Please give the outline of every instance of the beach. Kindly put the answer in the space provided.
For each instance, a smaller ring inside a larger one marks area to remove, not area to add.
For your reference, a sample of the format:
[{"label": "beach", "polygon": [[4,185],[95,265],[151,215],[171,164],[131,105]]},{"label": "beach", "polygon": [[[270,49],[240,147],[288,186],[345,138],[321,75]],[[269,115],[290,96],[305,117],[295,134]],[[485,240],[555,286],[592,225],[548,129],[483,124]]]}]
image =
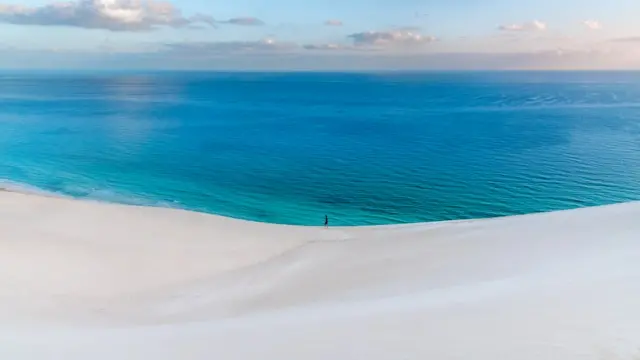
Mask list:
[{"label": "beach", "polygon": [[491,219],[372,227],[304,227],[266,224],[167,208],[140,207],[0,191],[0,354],[7,359],[401,359],[634,359],[640,348],[640,240],[640,202],[558,212]]}]

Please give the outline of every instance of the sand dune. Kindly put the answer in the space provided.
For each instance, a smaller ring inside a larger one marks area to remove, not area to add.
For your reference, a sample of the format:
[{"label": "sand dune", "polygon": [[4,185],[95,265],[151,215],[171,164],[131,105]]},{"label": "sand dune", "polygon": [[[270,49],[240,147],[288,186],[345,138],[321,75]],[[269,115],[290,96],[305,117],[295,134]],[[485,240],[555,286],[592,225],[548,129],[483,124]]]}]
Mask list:
[{"label": "sand dune", "polygon": [[176,210],[112,205],[0,191],[0,353],[3,359],[474,359],[633,359],[640,351],[640,203],[498,219],[398,226],[326,229],[262,224]]}]

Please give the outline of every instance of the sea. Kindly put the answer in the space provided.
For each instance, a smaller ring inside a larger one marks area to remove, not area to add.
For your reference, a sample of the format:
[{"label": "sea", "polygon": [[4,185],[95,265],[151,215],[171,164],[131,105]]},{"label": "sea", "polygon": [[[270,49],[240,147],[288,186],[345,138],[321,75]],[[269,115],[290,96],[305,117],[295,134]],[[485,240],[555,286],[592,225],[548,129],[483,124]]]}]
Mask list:
[{"label": "sea", "polygon": [[168,72],[48,72],[0,71],[0,188],[105,202],[177,208],[261,222],[298,225],[322,225],[327,214],[331,225],[380,225],[494,217],[569,209],[640,200],[640,72],[483,72],[275,73]]}]

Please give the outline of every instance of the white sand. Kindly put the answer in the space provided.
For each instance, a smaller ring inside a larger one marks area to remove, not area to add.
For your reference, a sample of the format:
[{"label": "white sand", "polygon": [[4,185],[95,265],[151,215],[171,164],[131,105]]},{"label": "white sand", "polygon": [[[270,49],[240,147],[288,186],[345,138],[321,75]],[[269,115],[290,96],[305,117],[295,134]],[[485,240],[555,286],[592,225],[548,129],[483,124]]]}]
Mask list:
[{"label": "white sand", "polygon": [[267,225],[169,209],[140,208],[0,192],[0,359],[183,359],[273,359],[283,360],[370,359],[477,359],[482,360],[519,359],[633,359],[640,354],[640,203],[501,219],[385,227],[330,229]]}]

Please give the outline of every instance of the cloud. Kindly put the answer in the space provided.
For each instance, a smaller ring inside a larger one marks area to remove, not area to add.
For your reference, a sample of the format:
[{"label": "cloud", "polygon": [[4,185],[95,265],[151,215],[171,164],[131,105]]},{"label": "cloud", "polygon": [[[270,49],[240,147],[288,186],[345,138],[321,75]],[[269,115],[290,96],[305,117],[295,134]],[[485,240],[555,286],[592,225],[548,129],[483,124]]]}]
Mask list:
[{"label": "cloud", "polygon": [[165,51],[175,55],[194,56],[223,55],[247,53],[278,53],[290,51],[298,48],[297,44],[285,42],[280,42],[272,38],[267,38],[257,41],[240,41],[218,42],[195,42],[171,43],[165,45]]},{"label": "cloud", "polygon": [[420,28],[416,27],[400,27],[391,30],[383,31],[370,31],[354,33],[347,36],[351,43],[343,44],[336,43],[310,44],[302,46],[305,50],[346,52],[381,51],[406,50],[415,50],[422,49],[425,45],[433,42],[437,40],[435,37],[422,34]]},{"label": "cloud", "polygon": [[524,23],[516,24],[500,25],[497,29],[504,31],[522,32],[529,31],[543,31],[547,29],[547,24],[537,20],[532,21]]},{"label": "cloud", "polygon": [[148,0],[79,0],[67,2],[56,2],[37,7],[0,4],[0,22],[23,25],[66,26],[94,29],[104,29],[114,31],[143,31],[165,26],[170,27],[182,27],[200,24],[214,25],[214,21],[211,17],[199,14],[191,17],[186,17],[182,15],[181,11],[169,2]]},{"label": "cloud", "polygon": [[335,20],[328,20],[324,22],[324,25],[327,26],[342,26],[344,25],[342,21],[341,20],[337,20],[333,19]]},{"label": "cloud", "polygon": [[220,22],[223,23],[236,25],[247,26],[262,26],[266,24],[261,20],[257,18],[253,17],[237,17],[239,18],[234,18],[224,21]]},{"label": "cloud", "polygon": [[375,52],[381,50],[377,48],[371,47],[365,47],[348,44],[324,43],[326,44],[308,44],[301,47],[305,50],[320,52],[342,54],[352,53],[357,52],[363,53],[368,52]]},{"label": "cloud", "polygon": [[375,51],[379,50],[375,48],[356,46],[348,44],[343,44],[327,43],[325,44],[308,44],[301,47],[305,50],[325,52],[334,52],[338,53],[357,52]]},{"label": "cloud", "polygon": [[599,21],[593,20],[585,20],[584,22],[583,20],[583,25],[589,29],[594,30],[598,30],[602,29],[602,25]]},{"label": "cloud", "polygon": [[420,33],[418,29],[414,28],[400,28],[395,30],[383,31],[371,31],[355,33],[348,36],[353,42],[354,46],[374,47],[385,48],[396,48],[400,47],[405,48],[410,48],[427,44],[436,41],[435,37],[424,35]]},{"label": "cloud", "polygon": [[327,51],[344,50],[350,48],[350,47],[338,44],[311,44],[307,45],[304,45],[303,48],[307,50],[323,50]]},{"label": "cloud", "polygon": [[634,37],[615,38],[610,40],[608,41],[610,42],[629,43],[633,43],[640,42],[640,36],[636,36]]}]

